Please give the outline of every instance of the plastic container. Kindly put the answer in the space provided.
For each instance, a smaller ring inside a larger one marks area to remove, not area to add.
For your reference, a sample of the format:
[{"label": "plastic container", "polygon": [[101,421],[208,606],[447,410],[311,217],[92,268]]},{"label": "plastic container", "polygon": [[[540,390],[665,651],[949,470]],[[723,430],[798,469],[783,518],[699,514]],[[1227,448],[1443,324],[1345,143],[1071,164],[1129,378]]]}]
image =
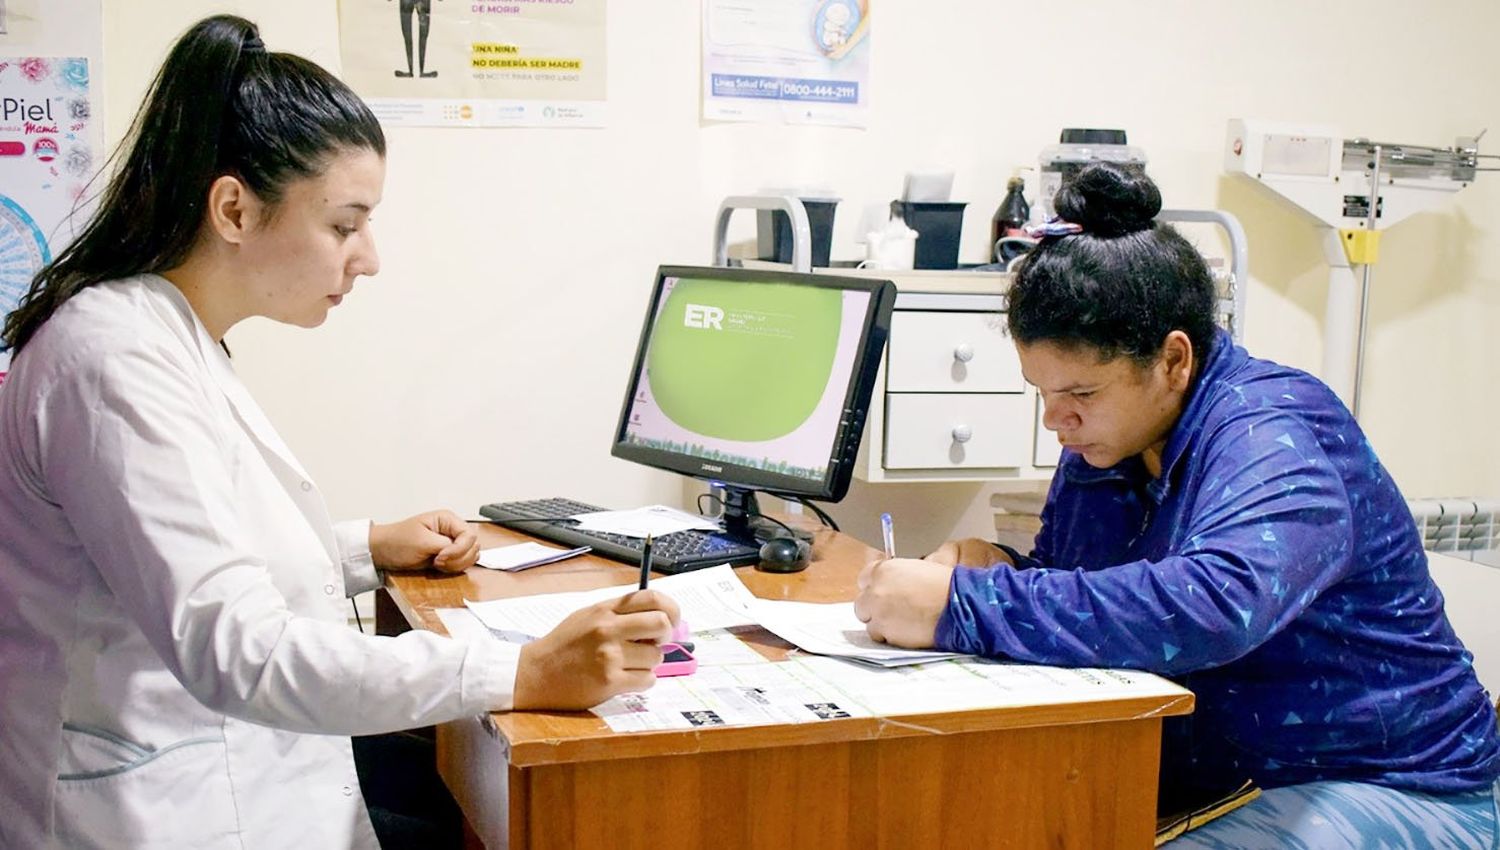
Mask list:
[{"label": "plastic container", "polygon": [[1125,130],[1067,128],[1060,132],[1060,144],[1043,149],[1039,158],[1038,197],[1035,205],[1042,221],[1055,214],[1052,201],[1059,187],[1089,163],[1105,161],[1144,168],[1147,160],[1144,150],[1127,144]]},{"label": "plastic container", "polygon": [[966,202],[922,202],[897,200],[891,202],[891,214],[902,218],[908,226],[918,232],[914,256],[914,269],[954,269],[958,267],[959,245]]},{"label": "plastic container", "polygon": [[[835,212],[839,198],[799,198],[803,204],[808,220],[811,240],[810,259],[812,267],[827,267],[830,263],[831,242]],[[757,217],[758,236],[757,242],[760,258],[783,263],[791,263],[793,254],[793,238],[790,219],[783,211],[761,211]]]}]

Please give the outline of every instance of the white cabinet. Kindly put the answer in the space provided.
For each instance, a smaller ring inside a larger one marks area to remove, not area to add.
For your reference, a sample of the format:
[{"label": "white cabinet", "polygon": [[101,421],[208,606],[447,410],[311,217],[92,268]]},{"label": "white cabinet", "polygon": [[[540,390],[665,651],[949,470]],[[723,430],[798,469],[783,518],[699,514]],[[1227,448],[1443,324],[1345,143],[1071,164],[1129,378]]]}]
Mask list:
[{"label": "white cabinet", "polygon": [[1054,435],[1041,429],[1038,396],[1022,377],[1019,360],[1005,324],[1004,299],[1010,276],[986,272],[912,272],[857,272],[893,279],[899,289],[886,354],[871,402],[856,475],[865,481],[979,481],[1002,480],[1044,483],[1052,476],[1058,450]]},{"label": "white cabinet", "polygon": [[1015,349],[1010,340],[1002,312],[947,312],[928,310],[899,310],[893,314],[890,340],[888,344],[886,392],[1024,393],[1025,386]]},{"label": "white cabinet", "polygon": [[891,470],[970,470],[1002,467],[1019,468],[1030,464],[1033,452],[1031,401],[1023,394],[980,393],[968,394],[928,393],[886,393],[884,468]]}]

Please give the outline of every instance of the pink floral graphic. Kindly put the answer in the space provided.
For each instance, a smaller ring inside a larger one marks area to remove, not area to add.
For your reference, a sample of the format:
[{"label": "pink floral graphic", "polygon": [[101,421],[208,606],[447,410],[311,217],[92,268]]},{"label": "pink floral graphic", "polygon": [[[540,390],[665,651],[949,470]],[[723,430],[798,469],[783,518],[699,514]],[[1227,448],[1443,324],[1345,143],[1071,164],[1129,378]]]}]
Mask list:
[{"label": "pink floral graphic", "polygon": [[44,58],[30,57],[20,60],[19,66],[23,75],[31,82],[38,82],[50,75],[51,71],[50,65]]}]

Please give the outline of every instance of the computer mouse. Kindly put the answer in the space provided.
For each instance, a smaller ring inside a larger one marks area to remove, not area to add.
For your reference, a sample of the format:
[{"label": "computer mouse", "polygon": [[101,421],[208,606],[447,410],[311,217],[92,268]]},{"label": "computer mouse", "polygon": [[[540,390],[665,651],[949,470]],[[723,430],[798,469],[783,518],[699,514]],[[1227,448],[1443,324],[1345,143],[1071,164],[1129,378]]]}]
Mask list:
[{"label": "computer mouse", "polygon": [[809,566],[811,543],[787,537],[775,537],[764,542],[760,548],[760,561],[756,569],[769,572],[786,573],[799,571]]}]

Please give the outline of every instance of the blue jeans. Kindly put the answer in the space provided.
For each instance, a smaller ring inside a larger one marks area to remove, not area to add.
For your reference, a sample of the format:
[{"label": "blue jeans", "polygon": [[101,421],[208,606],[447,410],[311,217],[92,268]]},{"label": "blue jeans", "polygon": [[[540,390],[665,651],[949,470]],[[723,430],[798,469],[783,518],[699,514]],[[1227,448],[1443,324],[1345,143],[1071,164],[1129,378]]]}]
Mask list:
[{"label": "blue jeans", "polygon": [[1497,808],[1497,789],[1466,794],[1436,795],[1403,791],[1366,783],[1327,781],[1271,789],[1245,806],[1163,845],[1163,850],[1419,850],[1497,850],[1500,846],[1500,812]]}]

